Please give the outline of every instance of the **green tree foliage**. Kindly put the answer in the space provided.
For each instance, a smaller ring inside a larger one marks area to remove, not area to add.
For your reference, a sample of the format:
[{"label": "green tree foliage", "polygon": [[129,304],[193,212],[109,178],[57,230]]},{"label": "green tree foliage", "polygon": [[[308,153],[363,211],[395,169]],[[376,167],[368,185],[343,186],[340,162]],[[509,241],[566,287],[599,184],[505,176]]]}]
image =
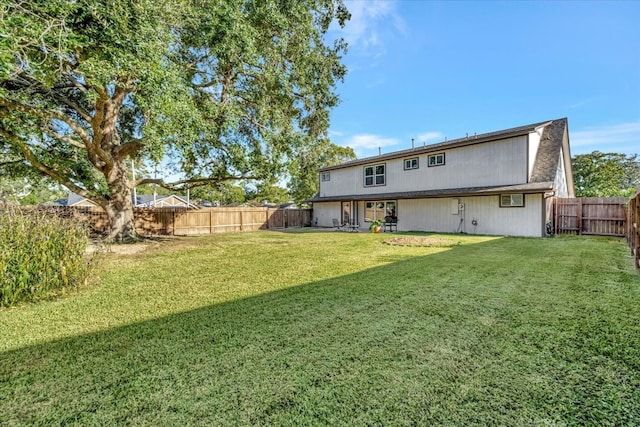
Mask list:
[{"label": "green tree foliage", "polygon": [[250,200],[257,203],[267,202],[268,203],[274,203],[278,204],[288,202],[290,199],[289,191],[286,189],[280,186],[273,180],[266,180],[258,182],[255,187],[249,186],[245,186],[245,194],[246,200]]},{"label": "green tree foliage", "polygon": [[319,191],[319,180],[318,169],[324,167],[336,165],[351,160],[355,160],[356,156],[352,148],[348,147],[342,147],[334,144],[327,140],[324,140],[317,144],[307,144],[304,148],[299,150],[296,157],[289,163],[290,169],[289,191],[292,198],[298,205],[302,205],[307,200],[313,197]]},{"label": "green tree foliage", "polygon": [[12,204],[29,205],[36,205],[57,200],[66,196],[66,192],[57,184],[47,179],[43,179],[33,182],[24,177],[20,178],[10,178],[0,176],[0,201],[5,201]]},{"label": "green tree foliage", "polygon": [[210,184],[194,188],[191,192],[191,198],[200,202],[218,203],[221,205],[225,205],[233,203],[243,203],[246,199],[244,188],[236,183],[228,182],[220,182],[218,183]]},{"label": "green tree foliage", "polygon": [[577,197],[614,197],[619,196],[628,197],[633,194],[640,183],[640,161],[637,154],[631,155],[616,153],[604,153],[596,151],[588,154],[577,155],[572,160],[572,165]]},{"label": "green tree foliage", "polygon": [[[341,39],[327,44],[325,35],[334,20],[342,26],[349,15],[341,0],[165,0],[58,0],[38,1],[4,0],[0,6],[0,150],[10,163],[49,177],[102,206],[108,214],[113,239],[135,238],[131,195],[134,185],[155,184],[178,191],[204,184],[236,180],[271,178],[286,170],[287,162],[326,136],[330,109],[338,103],[334,85],[346,74],[340,58],[347,46]],[[131,180],[126,168],[128,159],[158,161],[168,155],[182,179],[172,182],[150,178]]]}]

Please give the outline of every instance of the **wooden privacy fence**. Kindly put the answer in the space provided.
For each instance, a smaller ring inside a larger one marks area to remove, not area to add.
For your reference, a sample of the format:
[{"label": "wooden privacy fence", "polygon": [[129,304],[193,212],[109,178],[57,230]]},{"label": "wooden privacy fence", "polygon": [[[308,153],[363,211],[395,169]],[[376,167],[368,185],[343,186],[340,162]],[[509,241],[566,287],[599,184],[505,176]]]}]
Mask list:
[{"label": "wooden privacy fence", "polygon": [[587,197],[583,198],[554,198],[553,203],[553,225],[555,234],[575,234],[616,236],[623,237],[626,233],[627,214],[626,207],[626,199],[621,197],[601,198]]},{"label": "wooden privacy fence", "polygon": [[634,259],[634,264],[636,268],[640,268],[640,187],[635,196],[630,199],[628,203],[627,216],[627,230],[626,237]]},{"label": "wooden privacy fence", "polygon": [[[311,226],[311,209],[281,209],[261,207],[225,207],[194,209],[175,208],[134,208],[135,225],[137,232],[143,235],[194,235],[274,229],[293,228]],[[91,207],[63,207],[54,209],[61,215],[72,216],[89,223],[93,231],[99,234],[106,234],[108,230],[108,222],[106,214],[101,208]]]}]

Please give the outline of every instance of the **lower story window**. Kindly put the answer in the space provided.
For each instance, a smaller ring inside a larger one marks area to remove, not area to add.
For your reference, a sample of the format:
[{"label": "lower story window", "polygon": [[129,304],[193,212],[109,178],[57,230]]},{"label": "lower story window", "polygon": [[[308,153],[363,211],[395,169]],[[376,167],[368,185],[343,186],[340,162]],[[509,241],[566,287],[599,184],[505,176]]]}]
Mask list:
[{"label": "lower story window", "polygon": [[500,207],[524,207],[524,194],[507,194],[500,196]]},{"label": "lower story window", "polygon": [[397,217],[397,201],[366,201],[365,204],[365,208],[364,219],[367,223],[377,219],[382,221],[387,216]]}]

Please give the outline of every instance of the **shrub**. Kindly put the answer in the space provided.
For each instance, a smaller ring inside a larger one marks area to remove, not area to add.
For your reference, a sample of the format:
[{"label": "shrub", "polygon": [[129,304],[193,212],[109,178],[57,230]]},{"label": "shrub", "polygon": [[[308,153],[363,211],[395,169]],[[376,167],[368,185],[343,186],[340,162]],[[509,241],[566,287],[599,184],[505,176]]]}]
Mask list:
[{"label": "shrub", "polygon": [[59,295],[70,289],[77,289],[80,285],[85,284],[97,258],[85,256],[90,233],[88,229],[72,219],[67,219],[39,210],[25,211],[11,209],[0,212],[0,307],[9,306],[22,301],[33,301]]}]

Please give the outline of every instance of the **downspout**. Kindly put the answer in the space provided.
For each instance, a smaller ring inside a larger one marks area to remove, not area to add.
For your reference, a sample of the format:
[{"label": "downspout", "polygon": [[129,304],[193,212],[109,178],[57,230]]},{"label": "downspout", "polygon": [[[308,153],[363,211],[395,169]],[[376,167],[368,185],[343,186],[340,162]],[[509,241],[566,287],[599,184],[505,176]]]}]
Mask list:
[{"label": "downspout", "polygon": [[[553,234],[553,230],[555,229],[553,221],[554,221],[554,212],[553,203],[551,204],[551,208],[550,217],[547,221],[547,200],[555,197],[556,191],[552,190],[547,192],[543,193],[542,215],[543,218],[542,237],[550,236]],[[550,224],[550,229],[547,229],[547,224]]]}]

